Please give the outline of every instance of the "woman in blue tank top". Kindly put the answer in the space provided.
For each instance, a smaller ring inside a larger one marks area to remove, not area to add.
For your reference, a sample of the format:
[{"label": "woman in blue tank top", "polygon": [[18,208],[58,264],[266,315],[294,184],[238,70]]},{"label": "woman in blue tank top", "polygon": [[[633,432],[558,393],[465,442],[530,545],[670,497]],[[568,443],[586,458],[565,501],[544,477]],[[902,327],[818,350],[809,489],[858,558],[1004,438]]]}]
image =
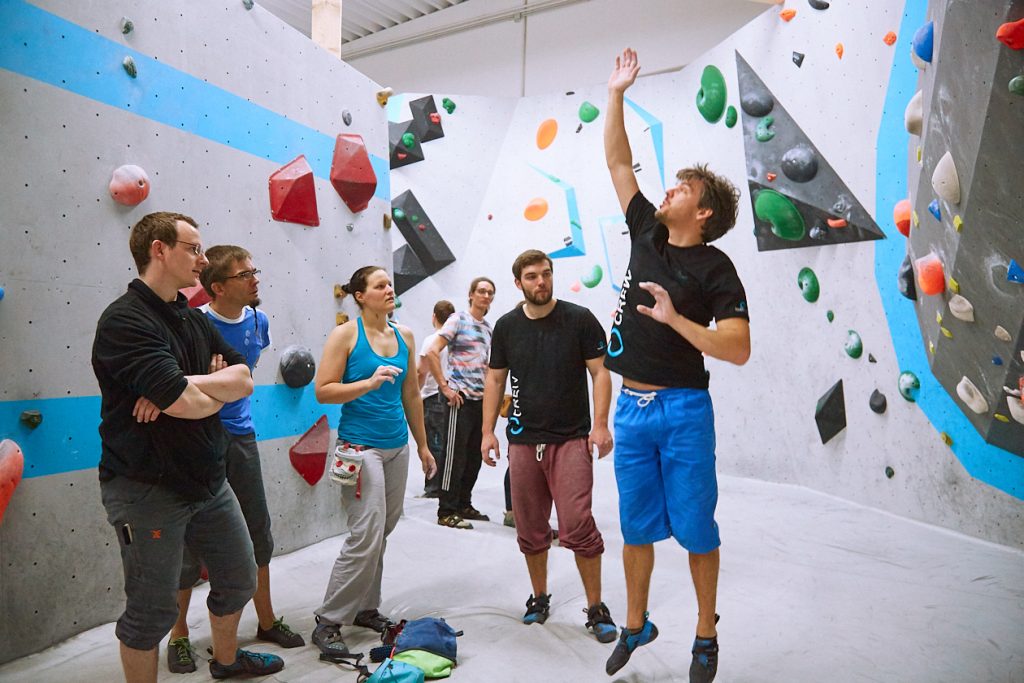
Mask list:
[{"label": "woman in blue tank top", "polygon": [[408,433],[410,426],[425,475],[434,476],[437,467],[427,445],[415,361],[415,343],[410,329],[389,322],[388,315],[395,309],[395,293],[385,269],[369,265],[356,271],[343,289],[354,298],[361,311],[358,318],[335,328],[327,339],[315,379],[315,393],[319,403],[342,404],[338,433],[338,447],[362,457],[356,485],[341,485],[341,502],[348,519],[349,533],[332,570],[322,606],[315,610],[317,624],[311,639],[329,659],[339,660],[349,653],[340,633],[340,625],[356,625],[383,632],[391,622],[380,613],[382,572],[386,540],[402,514],[409,459]]}]

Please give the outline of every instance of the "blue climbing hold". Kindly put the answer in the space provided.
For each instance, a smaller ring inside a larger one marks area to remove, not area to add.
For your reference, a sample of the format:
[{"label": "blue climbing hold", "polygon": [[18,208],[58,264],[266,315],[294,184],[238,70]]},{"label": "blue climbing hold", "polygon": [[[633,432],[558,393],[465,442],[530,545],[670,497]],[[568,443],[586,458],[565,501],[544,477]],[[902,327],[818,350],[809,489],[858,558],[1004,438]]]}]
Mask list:
[{"label": "blue climbing hold", "polygon": [[934,216],[936,220],[941,221],[941,210],[937,199],[933,199],[929,204],[927,208],[930,213]]},{"label": "blue climbing hold", "polygon": [[4,300],[3,299],[5,295],[5,291],[3,287],[0,287],[0,300]]},{"label": "blue climbing hold", "polygon": [[1008,267],[1007,280],[1010,281],[1024,284],[1024,268],[1014,260],[1012,258]]},{"label": "blue climbing hold", "polygon": [[934,22],[927,22],[918,29],[914,35],[912,41],[912,49],[915,55],[923,61],[927,63],[931,63],[933,55]]},{"label": "blue climbing hold", "polygon": [[1001,366],[1003,365],[1003,361],[1001,357],[999,356],[993,356],[992,359],[992,364],[996,366]]}]

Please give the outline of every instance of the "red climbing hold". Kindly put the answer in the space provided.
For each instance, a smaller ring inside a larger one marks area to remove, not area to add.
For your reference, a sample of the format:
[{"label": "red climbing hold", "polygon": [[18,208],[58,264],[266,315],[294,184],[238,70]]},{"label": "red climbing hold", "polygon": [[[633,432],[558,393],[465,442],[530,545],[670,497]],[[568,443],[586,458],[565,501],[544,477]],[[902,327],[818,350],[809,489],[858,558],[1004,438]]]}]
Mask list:
[{"label": "red climbing hold", "polygon": [[316,202],[314,178],[312,170],[303,154],[298,157],[272,174],[269,180],[270,201],[272,217],[278,221],[291,222],[314,226],[319,226],[319,220]]},{"label": "red climbing hold", "polygon": [[920,258],[915,261],[919,290],[926,295],[934,295],[942,293],[945,289],[945,278],[943,265],[939,257],[934,252]]},{"label": "red climbing hold", "polygon": [[845,219],[839,218],[833,219],[831,218],[827,220],[827,224],[832,228],[845,228],[848,224]]},{"label": "red climbing hold", "polygon": [[181,292],[187,298],[189,307],[193,308],[197,308],[210,302],[212,299],[201,284],[193,287],[182,289]]},{"label": "red climbing hold", "polygon": [[327,452],[329,447],[331,435],[326,415],[322,415],[313,426],[309,428],[289,451],[289,458],[293,467],[311,487],[322,478],[326,468]]},{"label": "red climbing hold", "polygon": [[1024,48],[1024,19],[1014,22],[1010,22],[1002,24],[997,31],[996,36],[998,40],[1012,49],[1017,50]]},{"label": "red climbing hold", "polygon": [[441,124],[441,118],[439,112],[432,112],[429,114],[429,118],[432,124],[437,125]]},{"label": "red climbing hold", "polygon": [[6,439],[0,442],[0,523],[15,489],[21,481],[24,465],[24,458],[20,447],[13,441]]},{"label": "red climbing hold", "polygon": [[893,214],[893,220],[899,232],[906,237],[909,237],[911,222],[912,205],[908,199],[902,199],[894,205]]},{"label": "red climbing hold", "polygon": [[114,170],[109,186],[109,193],[116,202],[128,206],[136,206],[147,198],[150,191],[150,182],[146,173],[141,167],[134,165],[124,165]]},{"label": "red climbing hold", "polygon": [[377,185],[377,178],[371,164],[362,136],[355,134],[342,134],[337,137],[330,175],[332,185],[352,212],[357,213],[365,209],[369,201],[374,195]]}]

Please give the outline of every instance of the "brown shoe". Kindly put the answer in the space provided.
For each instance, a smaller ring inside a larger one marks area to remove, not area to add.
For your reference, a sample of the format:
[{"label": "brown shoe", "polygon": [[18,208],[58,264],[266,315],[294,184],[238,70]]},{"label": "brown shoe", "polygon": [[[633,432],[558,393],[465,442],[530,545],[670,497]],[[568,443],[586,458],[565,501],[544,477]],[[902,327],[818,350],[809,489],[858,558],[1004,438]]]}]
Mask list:
[{"label": "brown shoe", "polygon": [[470,505],[460,511],[459,515],[464,519],[478,521],[490,521],[489,516],[479,511]]},{"label": "brown shoe", "polygon": [[450,514],[448,515],[440,516],[438,519],[438,525],[460,529],[473,529],[472,525],[457,514]]}]

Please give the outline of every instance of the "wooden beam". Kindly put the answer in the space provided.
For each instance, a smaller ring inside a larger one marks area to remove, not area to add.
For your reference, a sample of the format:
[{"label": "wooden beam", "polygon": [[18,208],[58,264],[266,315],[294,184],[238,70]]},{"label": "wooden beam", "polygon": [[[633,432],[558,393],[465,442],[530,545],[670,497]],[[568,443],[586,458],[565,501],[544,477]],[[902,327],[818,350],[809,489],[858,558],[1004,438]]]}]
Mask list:
[{"label": "wooden beam", "polygon": [[342,0],[312,0],[312,13],[311,38],[315,43],[340,59],[342,40]]}]

